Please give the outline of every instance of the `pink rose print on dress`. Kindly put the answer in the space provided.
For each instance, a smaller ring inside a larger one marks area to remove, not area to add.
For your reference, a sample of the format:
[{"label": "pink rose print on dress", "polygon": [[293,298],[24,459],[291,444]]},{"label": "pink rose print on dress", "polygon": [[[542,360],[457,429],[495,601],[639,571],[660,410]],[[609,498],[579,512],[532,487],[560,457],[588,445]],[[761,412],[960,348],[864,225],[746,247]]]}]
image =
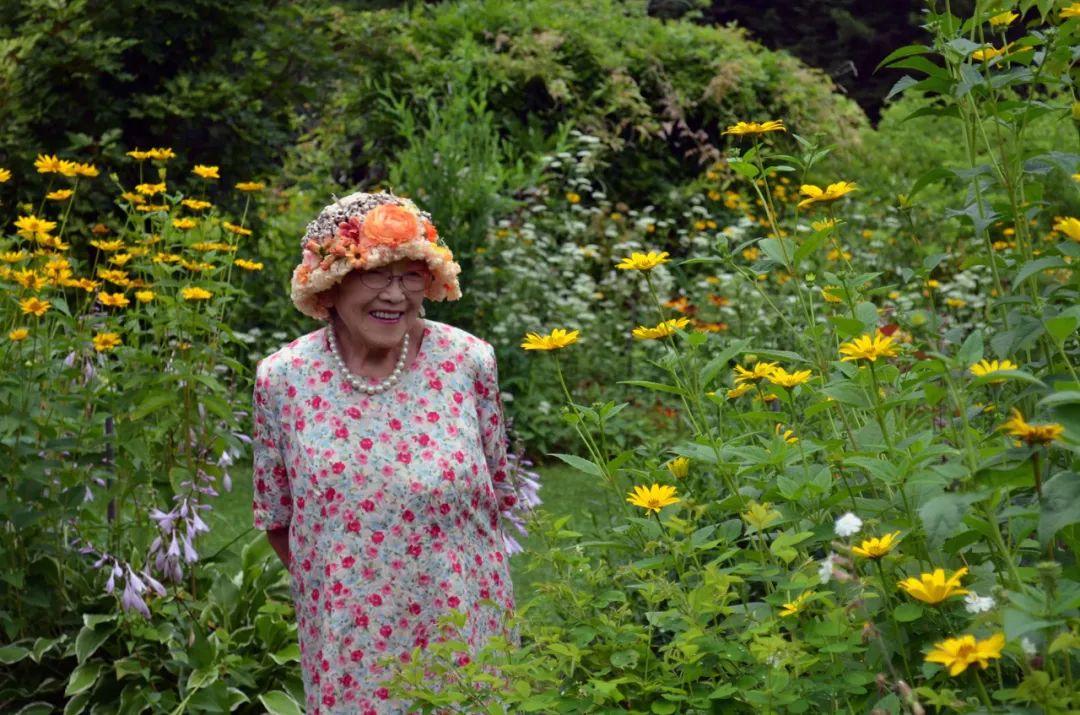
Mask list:
[{"label": "pink rose print on dress", "polygon": [[[292,581],[308,715],[407,713],[410,704],[393,700],[383,684],[395,663],[407,662],[414,647],[449,638],[464,640],[474,652],[457,655],[465,664],[492,635],[502,635],[519,645],[519,635],[505,623],[515,604],[499,512],[512,495],[507,489],[506,441],[494,352],[489,344],[455,327],[427,320],[420,351],[393,392],[361,397],[335,370],[323,328],[301,337],[258,363],[253,400],[254,432],[253,519],[256,529],[289,528]],[[441,634],[435,622],[451,608],[467,613],[463,632]],[[479,603],[489,597],[499,608]]]}]

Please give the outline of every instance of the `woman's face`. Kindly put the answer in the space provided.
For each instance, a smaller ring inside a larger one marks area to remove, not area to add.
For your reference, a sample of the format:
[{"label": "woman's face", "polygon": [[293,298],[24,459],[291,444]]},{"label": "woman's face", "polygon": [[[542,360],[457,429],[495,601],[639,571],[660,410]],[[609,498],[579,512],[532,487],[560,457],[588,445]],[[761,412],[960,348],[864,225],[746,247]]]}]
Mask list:
[{"label": "woman's face", "polygon": [[[374,346],[390,347],[400,343],[405,333],[415,326],[424,297],[423,289],[414,291],[406,290],[404,286],[405,276],[412,273],[422,276],[427,281],[431,280],[426,262],[403,259],[372,270],[353,271],[331,290],[327,296],[339,318],[344,322],[351,333],[362,335],[365,341]],[[390,274],[396,277],[382,288],[371,287],[385,281]]]}]

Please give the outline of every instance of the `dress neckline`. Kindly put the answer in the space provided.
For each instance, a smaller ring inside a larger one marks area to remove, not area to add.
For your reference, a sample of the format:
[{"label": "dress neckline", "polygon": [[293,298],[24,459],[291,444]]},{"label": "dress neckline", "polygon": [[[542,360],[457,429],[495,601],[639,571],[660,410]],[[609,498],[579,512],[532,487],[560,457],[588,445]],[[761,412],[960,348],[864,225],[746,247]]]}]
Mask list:
[{"label": "dress neckline", "polygon": [[[426,336],[432,330],[430,321],[425,318],[419,318],[423,327],[420,333],[420,343],[413,359],[406,369],[405,373],[411,373],[417,370],[421,363],[423,357],[425,357],[424,348],[426,344]],[[332,328],[332,324],[328,322],[322,330],[322,345],[326,353],[332,356],[332,349],[329,343],[329,332]],[[367,377],[360,375],[361,379],[373,384],[377,384],[380,380],[376,378]]]}]

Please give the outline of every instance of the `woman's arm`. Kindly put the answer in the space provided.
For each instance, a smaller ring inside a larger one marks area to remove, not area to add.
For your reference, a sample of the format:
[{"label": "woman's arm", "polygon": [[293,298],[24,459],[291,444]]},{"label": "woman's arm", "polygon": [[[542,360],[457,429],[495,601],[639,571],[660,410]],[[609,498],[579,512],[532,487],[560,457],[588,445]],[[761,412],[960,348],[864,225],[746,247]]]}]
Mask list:
[{"label": "woman's arm", "polygon": [[287,569],[290,567],[289,534],[289,527],[283,527],[281,528],[267,530],[266,534],[269,542]]}]

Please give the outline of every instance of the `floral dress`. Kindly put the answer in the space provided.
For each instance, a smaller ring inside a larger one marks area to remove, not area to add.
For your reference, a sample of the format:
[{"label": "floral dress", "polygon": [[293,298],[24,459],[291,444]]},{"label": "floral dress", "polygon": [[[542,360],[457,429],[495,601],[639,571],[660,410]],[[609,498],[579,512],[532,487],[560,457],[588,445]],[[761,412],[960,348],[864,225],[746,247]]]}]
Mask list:
[{"label": "floral dress", "polygon": [[[456,327],[427,320],[418,354],[395,387],[368,397],[353,388],[333,363],[325,327],[299,338],[258,363],[254,393],[254,526],[261,530],[289,527],[292,587],[297,619],[308,715],[407,713],[408,703],[391,699],[383,684],[393,671],[376,661],[390,656],[407,663],[414,647],[449,639],[466,641],[474,654],[492,634],[500,634],[519,646],[519,633],[505,622],[515,605],[499,517],[506,489],[506,442],[494,350],[490,344]],[[464,612],[468,618],[462,631],[441,633],[436,619],[453,609]],[[460,653],[459,663],[467,662],[470,653]]]}]

